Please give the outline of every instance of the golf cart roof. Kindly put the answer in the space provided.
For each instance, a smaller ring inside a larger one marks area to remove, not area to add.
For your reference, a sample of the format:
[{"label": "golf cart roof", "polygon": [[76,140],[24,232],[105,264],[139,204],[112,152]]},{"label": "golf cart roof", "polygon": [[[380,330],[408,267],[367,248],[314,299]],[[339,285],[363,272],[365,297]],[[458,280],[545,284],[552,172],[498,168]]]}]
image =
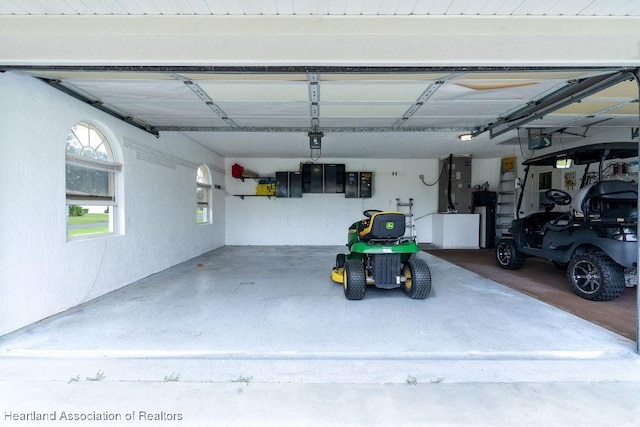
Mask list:
[{"label": "golf cart roof", "polygon": [[612,142],[610,143],[602,143],[575,147],[529,159],[524,161],[522,165],[528,165],[539,166],[543,165],[552,166],[556,165],[556,161],[562,159],[571,159],[574,164],[580,165],[598,162],[605,156],[603,160],[614,159],[614,158],[621,159],[629,158],[638,156],[638,142]]}]

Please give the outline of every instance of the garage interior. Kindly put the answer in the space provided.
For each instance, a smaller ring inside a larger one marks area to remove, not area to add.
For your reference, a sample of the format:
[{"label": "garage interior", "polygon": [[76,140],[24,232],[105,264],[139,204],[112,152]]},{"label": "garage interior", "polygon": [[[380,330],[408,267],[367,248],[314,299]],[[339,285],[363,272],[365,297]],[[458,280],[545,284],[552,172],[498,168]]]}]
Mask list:
[{"label": "garage interior", "polygon": [[[400,291],[368,290],[364,302],[346,301],[340,286],[329,280],[336,254],[344,251],[348,228],[367,209],[397,209],[411,199],[417,239],[427,249],[484,251],[476,228],[444,229],[447,220],[475,216],[461,200],[450,214],[442,202],[442,169],[450,155],[469,164],[468,188],[499,191],[503,161],[515,157],[516,173],[522,178],[521,161],[539,154],[598,142],[638,141],[639,7],[632,2],[578,1],[562,4],[533,1],[407,1],[370,3],[352,0],[317,2],[203,0],[84,2],[0,1],[0,130],[5,162],[0,181],[4,202],[0,211],[2,291],[0,331],[2,398],[7,411],[58,410],[70,395],[76,408],[126,412],[144,403],[158,410],[182,411],[192,425],[206,425],[212,418],[243,425],[253,421],[373,424],[389,421],[500,425],[539,423],[571,425],[631,425],[640,415],[633,399],[640,383],[637,349],[637,306],[626,321],[635,325],[636,335],[621,335],[439,258],[428,250],[418,254],[431,266],[433,293],[424,301],[411,301]],[[113,151],[116,196],[109,202],[111,227],[106,235],[69,237],[64,148],[72,127],[86,122],[103,132]],[[296,173],[311,164],[344,165],[345,171],[372,174],[370,195],[347,197],[339,191],[304,191],[299,198],[257,193],[257,187],[280,172]],[[197,219],[197,173],[203,165],[208,173],[206,219]],[[592,401],[617,394],[605,419],[598,408],[576,404],[581,399]],[[537,211],[537,192],[526,193],[523,214]],[[551,174],[552,186],[566,185],[565,170],[534,171]],[[214,411],[203,402],[205,393],[222,403]],[[243,166],[247,176],[233,177],[234,164]],[[625,298],[637,294],[637,287],[625,290]],[[175,388],[151,388],[170,381]],[[551,146],[529,147],[546,139]],[[283,403],[296,395],[297,406]],[[367,396],[383,404],[373,408]]]}]

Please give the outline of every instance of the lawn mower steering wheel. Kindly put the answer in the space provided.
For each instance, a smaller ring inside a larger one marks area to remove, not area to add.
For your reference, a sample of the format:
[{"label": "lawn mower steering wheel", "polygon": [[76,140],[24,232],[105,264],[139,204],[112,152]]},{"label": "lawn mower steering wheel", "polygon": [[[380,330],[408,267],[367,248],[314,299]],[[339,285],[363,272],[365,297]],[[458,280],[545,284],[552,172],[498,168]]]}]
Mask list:
[{"label": "lawn mower steering wheel", "polygon": [[554,189],[550,189],[545,192],[545,197],[554,204],[562,206],[568,205],[571,203],[572,199],[571,195],[563,190]]},{"label": "lawn mower steering wheel", "polygon": [[376,213],[382,212],[381,210],[373,209],[370,209],[363,211],[363,215],[367,218],[371,218],[372,215]]}]

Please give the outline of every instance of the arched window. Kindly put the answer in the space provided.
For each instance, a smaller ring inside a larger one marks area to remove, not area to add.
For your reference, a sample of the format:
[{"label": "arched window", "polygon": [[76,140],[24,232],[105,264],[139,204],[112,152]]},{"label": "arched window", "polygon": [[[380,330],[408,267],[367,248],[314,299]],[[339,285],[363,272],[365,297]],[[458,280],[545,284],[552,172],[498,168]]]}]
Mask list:
[{"label": "arched window", "polygon": [[196,199],[197,203],[196,208],[196,219],[198,224],[209,223],[211,222],[211,207],[210,203],[211,199],[211,176],[209,170],[206,165],[200,165],[197,170],[196,179]]},{"label": "arched window", "polygon": [[91,236],[117,233],[116,224],[116,217],[118,209],[116,190],[116,181],[122,166],[117,162],[111,145],[102,131],[92,124],[85,122],[78,122],[71,130],[67,137],[66,146],[66,201],[68,214],[67,227],[67,237]]}]

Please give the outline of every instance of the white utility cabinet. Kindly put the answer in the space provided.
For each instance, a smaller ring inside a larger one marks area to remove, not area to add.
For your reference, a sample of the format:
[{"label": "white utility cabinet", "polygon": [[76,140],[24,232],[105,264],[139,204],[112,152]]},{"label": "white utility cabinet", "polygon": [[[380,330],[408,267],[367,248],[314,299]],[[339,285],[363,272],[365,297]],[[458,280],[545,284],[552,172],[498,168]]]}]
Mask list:
[{"label": "white utility cabinet", "polygon": [[433,214],[432,223],[432,232],[433,244],[438,247],[444,249],[479,249],[479,224],[480,214]]}]

